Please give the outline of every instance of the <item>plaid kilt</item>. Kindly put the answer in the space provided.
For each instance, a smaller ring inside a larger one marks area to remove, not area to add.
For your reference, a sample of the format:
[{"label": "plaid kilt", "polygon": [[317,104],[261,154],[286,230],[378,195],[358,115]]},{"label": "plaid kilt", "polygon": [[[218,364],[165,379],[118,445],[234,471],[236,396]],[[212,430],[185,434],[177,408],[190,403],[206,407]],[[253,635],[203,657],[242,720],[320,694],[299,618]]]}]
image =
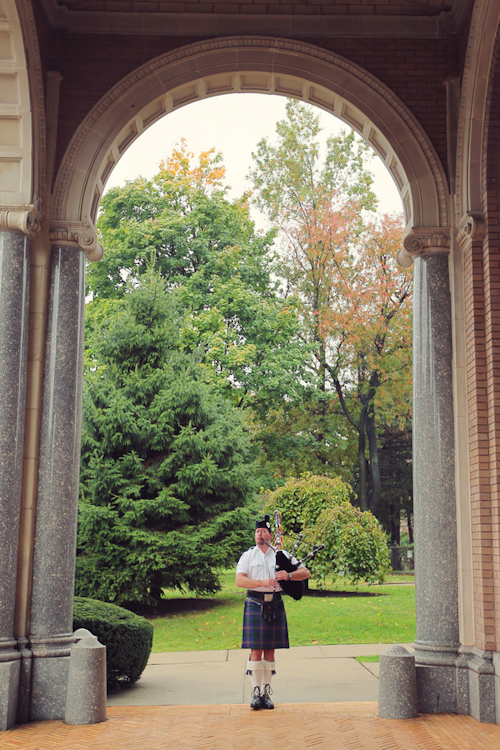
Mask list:
[{"label": "plaid kilt", "polygon": [[253,600],[246,598],[244,606],[242,648],[257,649],[270,649],[289,648],[289,643],[287,622],[285,608],[282,600],[277,602],[277,616],[276,621],[272,624],[265,622],[261,616],[261,607],[259,603]]}]

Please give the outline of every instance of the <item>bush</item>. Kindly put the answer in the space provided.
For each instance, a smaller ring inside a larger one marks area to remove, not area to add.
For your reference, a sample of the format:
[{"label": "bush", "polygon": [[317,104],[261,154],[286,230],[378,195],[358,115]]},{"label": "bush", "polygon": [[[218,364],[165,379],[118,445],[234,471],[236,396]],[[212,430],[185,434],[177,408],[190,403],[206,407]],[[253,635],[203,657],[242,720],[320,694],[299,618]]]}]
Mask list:
[{"label": "bush", "polygon": [[325,510],[320,515],[314,529],[315,539],[325,543],[325,551],[312,561],[309,567],[313,576],[321,582],[325,580],[326,575],[345,576],[354,581],[383,582],[390,565],[390,557],[387,545],[387,540],[375,517],[368,511],[363,512],[348,503],[342,503],[335,508]]},{"label": "bush", "polygon": [[299,479],[291,478],[281,487],[267,495],[264,510],[270,514],[276,509],[281,511],[284,534],[294,535],[302,532],[308,540],[318,544],[325,544],[325,550],[312,560],[306,563],[314,580],[323,586],[327,576],[344,576],[354,581],[383,582],[390,563],[386,537],[374,516],[368,511],[363,512],[353,506],[349,500],[351,488],[340,479],[313,475],[306,473]]},{"label": "bush", "polygon": [[153,625],[143,618],[121,607],[99,601],[81,597],[75,597],[73,617],[73,629],[85,628],[98,638],[99,642],[106,646],[107,685],[109,690],[116,689],[121,683],[132,684],[139,679],[147,663],[152,646],[153,634]]},{"label": "bush", "polygon": [[299,534],[305,527],[310,528],[315,525],[320,514],[327,508],[335,507],[343,502],[349,503],[351,488],[339,478],[332,478],[316,475],[306,472],[298,479],[290,477],[283,486],[268,494],[264,510],[272,515],[273,509],[279,509],[282,515],[284,533],[290,534]]}]

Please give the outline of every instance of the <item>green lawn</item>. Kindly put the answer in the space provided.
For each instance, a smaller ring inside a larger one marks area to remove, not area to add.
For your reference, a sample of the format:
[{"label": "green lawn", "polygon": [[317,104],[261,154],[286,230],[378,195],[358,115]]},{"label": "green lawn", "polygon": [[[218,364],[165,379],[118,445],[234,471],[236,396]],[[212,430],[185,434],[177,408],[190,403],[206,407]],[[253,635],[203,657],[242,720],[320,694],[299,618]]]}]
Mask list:
[{"label": "green lawn", "polygon": [[[336,584],[326,591],[311,590],[310,594],[297,603],[285,596],[291,646],[319,645],[354,643],[385,643],[412,642],[415,637],[414,585],[362,585],[349,587]],[[222,590],[213,597],[197,597],[188,592],[168,591],[159,613],[148,617],[155,627],[152,652],[231,649],[240,648],[243,605],[245,592],[234,585],[234,570],[224,573]],[[411,584],[414,578],[407,576],[391,576],[390,580]]]}]

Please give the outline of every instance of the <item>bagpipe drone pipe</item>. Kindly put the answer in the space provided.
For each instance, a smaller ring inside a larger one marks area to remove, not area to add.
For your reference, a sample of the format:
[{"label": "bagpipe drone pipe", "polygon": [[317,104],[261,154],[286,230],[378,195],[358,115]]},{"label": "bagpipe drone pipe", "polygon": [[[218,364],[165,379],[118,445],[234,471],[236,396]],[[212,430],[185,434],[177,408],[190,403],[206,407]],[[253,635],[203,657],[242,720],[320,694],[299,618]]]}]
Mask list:
[{"label": "bagpipe drone pipe", "polygon": [[[283,549],[283,535],[280,512],[276,510],[274,514],[275,518],[275,546],[269,545],[275,552],[276,556],[276,571],[281,570],[292,573],[299,568],[299,566],[314,558],[317,553],[324,549],[325,545],[313,545],[306,541],[303,534],[299,534],[291,551],[289,557]],[[304,594],[307,588],[307,580],[302,581],[286,580],[282,580],[280,584],[284,594],[291,596],[295,600],[300,600]],[[312,547],[311,551],[303,558],[294,563],[293,558],[300,544],[306,544]]]}]

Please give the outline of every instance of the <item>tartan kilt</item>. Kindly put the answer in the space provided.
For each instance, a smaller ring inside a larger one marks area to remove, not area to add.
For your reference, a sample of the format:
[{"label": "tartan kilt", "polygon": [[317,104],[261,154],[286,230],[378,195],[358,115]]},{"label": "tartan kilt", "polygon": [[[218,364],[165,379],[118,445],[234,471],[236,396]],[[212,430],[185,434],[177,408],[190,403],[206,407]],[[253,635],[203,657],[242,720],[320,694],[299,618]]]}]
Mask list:
[{"label": "tartan kilt", "polygon": [[246,598],[244,608],[243,623],[242,648],[257,649],[272,649],[289,648],[289,643],[287,622],[284,604],[282,600],[277,602],[277,617],[275,622],[271,624],[264,621],[261,616],[261,607],[259,603]]}]

